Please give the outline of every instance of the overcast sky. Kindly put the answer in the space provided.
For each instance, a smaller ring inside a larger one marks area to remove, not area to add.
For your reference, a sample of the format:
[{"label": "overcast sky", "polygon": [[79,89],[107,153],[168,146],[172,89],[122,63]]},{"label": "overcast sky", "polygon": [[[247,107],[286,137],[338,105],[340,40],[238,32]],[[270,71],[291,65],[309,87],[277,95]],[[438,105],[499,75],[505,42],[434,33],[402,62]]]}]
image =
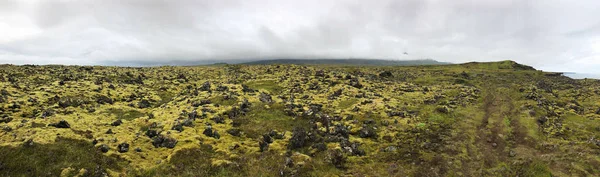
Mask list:
[{"label": "overcast sky", "polygon": [[171,61],[197,61],[233,59],[280,58],[359,58],[414,59],[428,58],[451,62],[512,60],[546,70],[600,73],[600,0],[362,0],[201,0],[197,1],[177,0],[0,0],[0,63],[29,64],[59,64],[102,65],[120,63],[167,63]]}]

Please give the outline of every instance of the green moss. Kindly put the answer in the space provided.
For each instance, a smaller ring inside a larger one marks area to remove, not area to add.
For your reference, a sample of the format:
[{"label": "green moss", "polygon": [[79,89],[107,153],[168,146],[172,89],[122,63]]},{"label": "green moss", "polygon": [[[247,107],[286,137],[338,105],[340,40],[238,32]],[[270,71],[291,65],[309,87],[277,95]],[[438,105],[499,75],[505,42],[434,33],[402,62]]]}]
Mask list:
[{"label": "green moss", "polygon": [[90,142],[79,140],[61,138],[57,138],[55,143],[49,144],[41,144],[35,143],[28,145],[23,144],[18,147],[4,146],[0,147],[0,164],[2,164],[2,169],[0,169],[0,176],[59,176],[64,168],[70,167],[78,171],[83,168],[88,172],[86,176],[94,176],[104,172],[106,169],[115,170],[121,170],[125,164],[125,160],[114,157],[102,155]]},{"label": "green moss", "polygon": [[145,116],[146,114],[137,110],[133,109],[131,109],[127,110],[114,108],[110,108],[106,110],[106,113],[114,115],[117,119],[129,120],[133,120],[133,119]]}]

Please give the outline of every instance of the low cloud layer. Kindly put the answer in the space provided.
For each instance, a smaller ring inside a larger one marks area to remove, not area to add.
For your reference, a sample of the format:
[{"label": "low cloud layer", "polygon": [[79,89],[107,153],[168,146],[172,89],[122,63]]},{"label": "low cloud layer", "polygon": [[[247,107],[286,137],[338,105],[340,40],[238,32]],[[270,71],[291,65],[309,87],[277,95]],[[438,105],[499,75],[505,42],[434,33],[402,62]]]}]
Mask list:
[{"label": "low cloud layer", "polygon": [[215,61],[229,59],[290,58],[359,58],[414,59],[428,58],[451,62],[513,60],[541,69],[557,71],[600,72],[600,23],[600,1],[594,0],[569,1],[565,0],[383,0],[371,1],[343,0],[201,0],[197,1],[185,0],[176,1],[162,0],[0,0],[0,63],[9,63],[101,65],[158,63]]}]

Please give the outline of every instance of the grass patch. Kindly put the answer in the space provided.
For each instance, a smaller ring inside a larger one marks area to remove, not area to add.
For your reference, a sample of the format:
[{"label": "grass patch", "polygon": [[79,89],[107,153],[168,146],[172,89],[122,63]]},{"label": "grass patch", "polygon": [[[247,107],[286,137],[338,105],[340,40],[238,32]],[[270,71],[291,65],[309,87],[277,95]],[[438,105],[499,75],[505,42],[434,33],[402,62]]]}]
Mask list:
[{"label": "grass patch", "polygon": [[340,109],[347,109],[351,107],[360,101],[358,100],[360,99],[354,98],[348,98],[350,99],[346,99],[339,102],[338,107]]},{"label": "grass patch", "polygon": [[517,176],[532,177],[551,177],[552,175],[551,171],[550,170],[547,165],[540,161],[534,161],[530,163],[525,165],[521,168],[517,170]]},{"label": "grass patch", "polygon": [[216,104],[220,105],[229,106],[233,105],[237,103],[237,99],[224,99],[224,97],[222,96],[216,96],[209,99],[210,100],[212,104]]},{"label": "grass patch", "polygon": [[580,116],[575,114],[570,113],[565,116],[564,122],[564,126],[571,128],[571,129],[570,133],[573,135],[572,138],[577,138],[581,140],[586,140],[588,139],[590,134],[597,134],[599,131],[598,127],[600,127],[600,121],[596,119],[591,119]]},{"label": "grass patch", "polygon": [[264,107],[264,104],[256,104],[252,106],[252,110],[245,116],[239,119],[244,122],[240,128],[245,132],[248,137],[252,138],[256,138],[267,132],[271,130],[284,131],[292,131],[294,127],[299,126],[307,126],[309,121],[299,118],[295,119],[285,114],[283,105],[276,103],[271,105],[268,109]]},{"label": "grass patch", "polygon": [[156,107],[160,106],[169,102],[173,100],[173,99],[176,95],[176,94],[171,92],[165,91],[159,91],[157,94],[160,98],[161,99],[158,103],[157,101]]},{"label": "grass patch", "polygon": [[275,80],[260,80],[258,81],[251,81],[246,83],[246,85],[253,89],[263,89],[268,91],[273,94],[275,94],[280,93],[283,89],[283,87],[279,86],[276,82]]},{"label": "grass patch", "polygon": [[146,115],[146,114],[136,110],[130,109],[132,110],[126,110],[114,108],[110,108],[105,112],[114,115],[117,119],[132,120],[136,118],[142,117]]},{"label": "grass patch", "polygon": [[121,170],[124,160],[113,157],[108,157],[103,155],[89,142],[80,140],[61,138],[57,138],[55,143],[51,144],[40,144],[34,143],[31,145],[15,147],[8,146],[0,147],[0,164],[2,164],[0,171],[0,176],[59,176],[64,168],[70,167],[74,169],[73,173],[77,173],[80,169],[86,169],[87,173],[82,176],[96,176],[105,172],[105,169],[117,170]]},{"label": "grass patch", "polygon": [[237,171],[235,167],[231,166],[227,167],[218,167],[212,165],[212,160],[215,155],[217,155],[209,145],[202,145],[198,148],[192,148],[182,149],[176,152],[171,157],[168,163],[159,166],[147,171],[141,172],[141,174],[136,174],[132,176],[232,176],[230,175],[236,176],[237,172],[232,171]]}]

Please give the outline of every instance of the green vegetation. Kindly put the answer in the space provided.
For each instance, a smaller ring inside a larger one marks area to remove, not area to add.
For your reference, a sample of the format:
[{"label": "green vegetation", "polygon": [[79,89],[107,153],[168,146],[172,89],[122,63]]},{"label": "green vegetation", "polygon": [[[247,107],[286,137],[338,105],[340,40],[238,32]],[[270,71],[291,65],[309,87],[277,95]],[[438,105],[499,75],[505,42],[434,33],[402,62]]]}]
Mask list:
[{"label": "green vegetation", "polygon": [[133,120],[133,119],[145,116],[146,114],[132,108],[127,108],[127,110],[115,108],[110,108],[106,110],[106,113],[113,115],[118,119],[129,120]]},{"label": "green vegetation", "polygon": [[0,66],[0,176],[511,176],[597,176],[600,172],[600,80],[575,80],[553,73],[547,73],[510,61],[449,65],[403,66],[392,64],[385,66],[364,66],[361,60],[341,60],[329,63],[306,60],[302,65],[287,64],[269,65],[230,65],[226,64],[189,67],[155,67],[141,68],[86,66]]},{"label": "green vegetation", "polygon": [[283,89],[282,87],[278,85],[278,83],[274,80],[260,80],[258,81],[251,81],[246,83],[250,88],[259,90],[262,89],[275,94],[280,93]]},{"label": "green vegetation", "polygon": [[124,160],[114,156],[106,156],[101,154],[91,143],[86,141],[62,138],[57,138],[55,143],[49,144],[41,144],[28,141],[16,147],[8,146],[0,146],[0,162],[2,165],[0,172],[0,176],[58,176],[62,174],[69,176],[73,176],[77,175],[84,176],[101,176],[107,173],[107,169],[116,171],[121,170],[126,163]]}]

